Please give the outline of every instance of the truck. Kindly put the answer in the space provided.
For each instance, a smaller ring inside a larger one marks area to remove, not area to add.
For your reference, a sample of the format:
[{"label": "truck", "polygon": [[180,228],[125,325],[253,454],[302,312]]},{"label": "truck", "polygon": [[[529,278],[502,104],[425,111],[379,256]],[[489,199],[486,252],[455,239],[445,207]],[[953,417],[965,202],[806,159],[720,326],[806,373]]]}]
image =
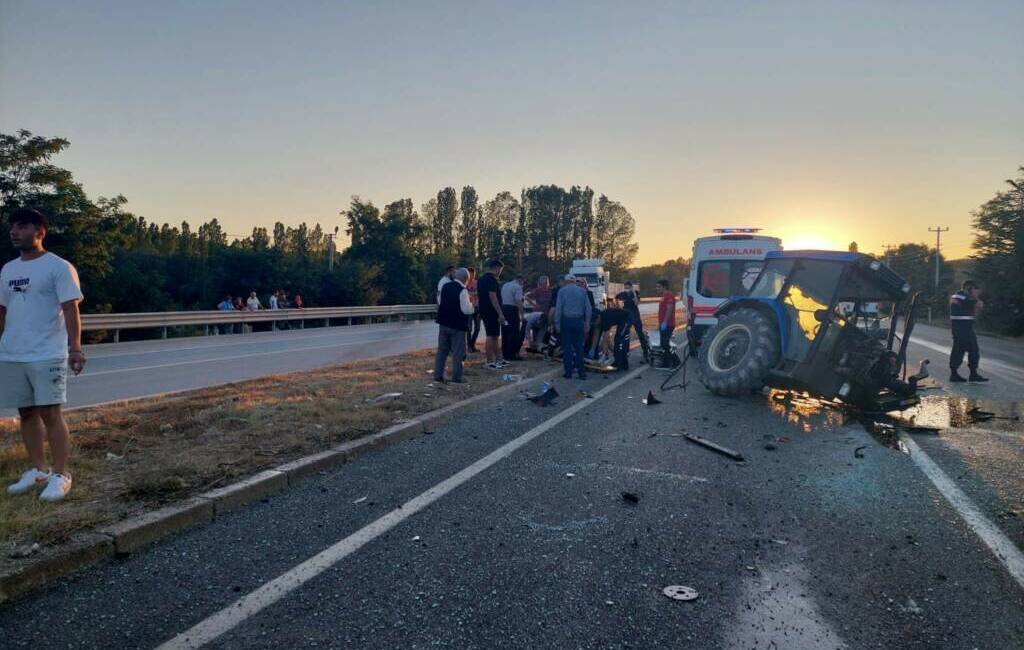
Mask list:
[{"label": "truck", "polygon": [[568,272],[578,278],[584,279],[594,296],[595,302],[599,308],[603,308],[609,295],[614,296],[621,288],[612,293],[612,289],[622,286],[617,283],[610,283],[610,273],[604,269],[605,260],[601,258],[589,258],[587,259],[574,259]]},{"label": "truck", "polygon": [[741,295],[749,290],[762,268],[767,253],[782,250],[782,241],[778,238],[759,234],[761,229],[748,227],[714,228],[715,235],[696,239],[693,245],[690,276],[686,279],[682,294],[685,302],[688,322],[687,333],[690,355],[696,356],[705,333],[717,323],[716,310],[731,297]]}]

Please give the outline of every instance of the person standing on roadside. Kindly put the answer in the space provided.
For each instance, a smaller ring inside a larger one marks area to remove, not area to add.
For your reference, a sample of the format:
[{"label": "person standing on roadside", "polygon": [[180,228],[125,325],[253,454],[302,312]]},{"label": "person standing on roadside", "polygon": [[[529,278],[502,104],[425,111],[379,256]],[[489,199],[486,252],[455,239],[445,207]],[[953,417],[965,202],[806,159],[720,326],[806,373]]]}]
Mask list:
[{"label": "person standing on roadside", "polygon": [[502,285],[501,294],[502,311],[507,324],[502,329],[502,342],[503,358],[507,361],[515,361],[522,360],[519,353],[522,343],[520,332],[520,324],[523,320],[524,310],[524,291],[525,277],[518,274],[514,279]]},{"label": "person standing on roadside", "polygon": [[[967,280],[963,282],[961,290],[951,296],[949,309],[953,345],[950,355],[950,381],[956,383],[969,382],[988,382],[988,378],[982,376],[977,372],[980,360],[980,350],[974,326],[975,318],[984,305],[980,298],[981,290],[976,281]],[[969,377],[965,380],[958,372],[966,352],[968,359]]]},{"label": "person standing on roadside", "polygon": [[481,323],[481,318],[479,310],[479,300],[477,288],[477,275],[475,267],[470,267],[467,269],[469,276],[466,287],[470,300],[471,304],[474,308],[474,312],[471,318],[470,330],[467,337],[468,352],[477,353],[476,342],[480,333]]},{"label": "person standing on roadside", "polygon": [[485,354],[488,368],[497,369],[506,367],[509,363],[502,359],[499,341],[502,326],[506,326],[507,322],[503,314],[500,301],[500,289],[498,279],[503,269],[503,263],[497,259],[487,261],[487,271],[480,279],[477,284],[480,314],[484,325],[485,335]]},{"label": "person standing on roadside", "polygon": [[440,302],[442,288],[448,283],[452,281],[456,269],[455,266],[448,266],[439,281],[437,286],[437,290],[436,292],[438,305]]},{"label": "person standing on roadside", "polygon": [[246,309],[249,311],[257,311],[262,309],[262,305],[255,291],[251,291],[249,297],[246,302]]},{"label": "person standing on roadside", "polygon": [[576,278],[572,275],[567,275],[565,284],[558,293],[555,309],[555,330],[560,339],[563,357],[564,377],[571,380],[574,368],[582,380],[586,378],[583,353],[583,343],[589,332],[592,310],[586,292],[576,284]]},{"label": "person standing on roadside", "polygon": [[662,290],[662,295],[659,303],[658,314],[659,324],[660,346],[666,352],[670,351],[671,347],[671,337],[675,329],[675,323],[676,301],[674,293],[669,290],[669,282],[665,279],[658,280],[658,285]]},{"label": "person standing on roadside", "polygon": [[625,330],[628,334],[629,328],[633,328],[637,334],[637,338],[641,345],[644,361],[649,363],[650,351],[650,346],[643,328],[643,322],[639,307],[640,298],[631,281],[624,282],[624,290],[615,297],[630,316],[630,322]]},{"label": "person standing on roadside", "polygon": [[293,303],[293,307],[296,309],[304,309],[305,307],[304,301],[300,293],[298,291],[294,294]]},{"label": "person standing on roadside", "polygon": [[[69,367],[76,375],[82,371],[86,362],[82,349],[79,303],[83,298],[76,270],[70,263],[44,249],[43,242],[47,233],[47,220],[39,211],[20,207],[9,215],[11,242],[20,254],[18,258],[5,264],[0,272],[0,387],[0,408],[18,408],[21,433],[31,467],[6,489],[10,495],[22,494],[43,486],[39,499],[51,502],[62,500],[71,489],[72,479],[68,466],[70,450],[68,429],[62,413],[62,406],[66,401],[67,374]],[[48,439],[53,463],[50,470],[46,465],[44,439]]]},{"label": "person standing on roadside", "polygon": [[[217,310],[227,312],[234,311],[235,307],[230,294],[227,294],[217,306]],[[223,334],[228,334],[232,331],[232,324],[224,324],[219,326],[219,331]]]},{"label": "person standing on roadside", "polygon": [[469,278],[469,271],[463,267],[454,271],[454,279],[442,288],[436,321],[439,326],[438,347],[435,358],[433,380],[444,383],[444,371],[448,356],[452,357],[451,383],[463,383],[463,361],[466,355],[467,335],[473,310],[465,284]]}]

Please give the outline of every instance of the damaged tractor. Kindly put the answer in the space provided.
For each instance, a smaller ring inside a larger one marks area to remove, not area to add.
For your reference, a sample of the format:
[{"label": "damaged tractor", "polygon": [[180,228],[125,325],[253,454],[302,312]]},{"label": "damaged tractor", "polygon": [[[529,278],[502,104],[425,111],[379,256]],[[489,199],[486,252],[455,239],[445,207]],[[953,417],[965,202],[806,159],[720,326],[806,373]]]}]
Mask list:
[{"label": "damaged tractor", "polygon": [[[715,311],[719,321],[706,335],[698,355],[700,382],[717,395],[739,395],[761,390],[764,386],[802,392],[827,400],[838,399],[856,408],[876,412],[899,410],[918,404],[917,381],[927,375],[927,360],[913,377],[906,378],[906,352],[913,326],[917,294],[911,296],[909,284],[882,263],[865,254],[824,251],[768,252],[763,269],[747,295],[730,298]],[[902,318],[902,333],[897,333]]]}]

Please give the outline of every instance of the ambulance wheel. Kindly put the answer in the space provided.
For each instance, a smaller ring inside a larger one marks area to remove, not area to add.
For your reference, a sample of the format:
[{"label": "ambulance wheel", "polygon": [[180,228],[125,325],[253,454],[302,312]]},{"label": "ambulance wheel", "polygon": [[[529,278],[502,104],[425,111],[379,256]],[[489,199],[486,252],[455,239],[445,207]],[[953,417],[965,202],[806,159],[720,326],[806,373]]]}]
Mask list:
[{"label": "ambulance wheel", "polygon": [[717,324],[710,329],[704,337],[698,355],[700,380],[712,393],[729,396],[741,395],[761,388],[766,382],[769,370],[776,365],[780,357],[780,348],[778,328],[773,320],[757,309],[742,307],[720,317]]}]

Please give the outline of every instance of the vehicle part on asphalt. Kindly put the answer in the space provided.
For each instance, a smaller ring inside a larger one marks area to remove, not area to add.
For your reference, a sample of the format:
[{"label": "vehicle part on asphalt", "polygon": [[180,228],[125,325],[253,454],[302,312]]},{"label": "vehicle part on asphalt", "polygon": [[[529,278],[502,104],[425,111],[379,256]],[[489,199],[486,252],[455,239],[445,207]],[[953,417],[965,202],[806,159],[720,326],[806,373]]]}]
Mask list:
[{"label": "vehicle part on asphalt", "polygon": [[397,399],[404,394],[400,392],[388,392],[367,400],[368,402],[375,403]]},{"label": "vehicle part on asphalt", "polygon": [[662,404],[661,400],[659,400],[654,396],[653,391],[649,391],[647,397],[642,399],[642,403],[649,406],[651,405]]},{"label": "vehicle part on asphalt", "polygon": [[[747,294],[731,297],[714,311],[718,321],[706,334],[698,354],[700,379],[713,394],[737,396],[760,390],[763,386],[805,392],[826,400],[836,399],[865,411],[883,413],[907,408],[918,403],[917,382],[928,376],[926,360],[916,375],[907,378],[906,354],[915,321],[916,294],[910,295],[910,285],[878,260],[860,253],[812,251],[768,252],[763,268]],[[897,332],[901,314],[904,318],[902,335]],[[883,316],[881,305],[890,313]]]},{"label": "vehicle part on asphalt", "polygon": [[743,455],[738,452],[696,435],[686,433],[683,437],[692,442],[717,452],[735,460],[741,462],[745,461]]},{"label": "vehicle part on asphalt", "polygon": [[553,403],[555,398],[559,396],[559,394],[555,388],[549,384],[545,384],[540,388],[544,389],[541,393],[534,395],[527,395],[526,399],[540,406],[545,407]]},{"label": "vehicle part on asphalt", "polygon": [[592,398],[594,397],[593,393],[592,393],[588,391],[580,390],[577,392],[577,396],[581,398]]},{"label": "vehicle part on asphalt", "polygon": [[869,448],[868,444],[863,446],[857,447],[854,451],[855,458],[863,459],[864,457],[863,450]]},{"label": "vehicle part on asphalt", "polygon": [[672,585],[664,588],[662,593],[669,598],[682,601],[691,601],[698,598],[699,594],[696,590],[689,586],[677,585]]}]

